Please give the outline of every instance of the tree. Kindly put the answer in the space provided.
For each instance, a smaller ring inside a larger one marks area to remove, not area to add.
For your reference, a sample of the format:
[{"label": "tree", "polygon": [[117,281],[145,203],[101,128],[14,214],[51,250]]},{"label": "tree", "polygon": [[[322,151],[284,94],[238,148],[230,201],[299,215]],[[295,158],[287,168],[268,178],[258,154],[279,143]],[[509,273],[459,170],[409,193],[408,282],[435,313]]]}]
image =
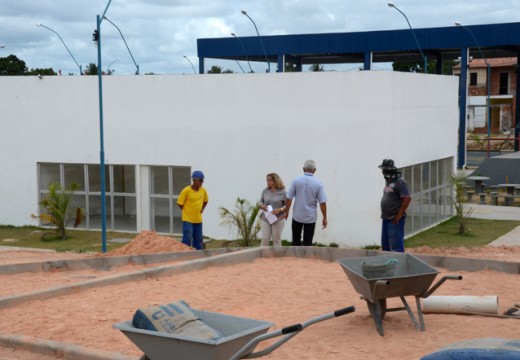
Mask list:
[{"label": "tree", "polygon": [[36,68],[28,71],[25,75],[57,75],[57,73],[51,68]]},{"label": "tree", "polygon": [[25,75],[27,71],[26,65],[24,61],[19,59],[14,55],[8,55],[10,56],[0,58],[0,76],[13,75]]},{"label": "tree", "polygon": [[85,75],[97,75],[98,73],[98,68],[96,64],[92,63],[90,63],[86,68],[84,72]]},{"label": "tree", "polygon": [[309,67],[309,71],[316,72],[320,72],[324,71],[324,67],[320,64],[314,64]]},{"label": "tree", "polygon": [[[62,189],[61,184],[57,182],[49,184],[49,192],[46,198],[39,202],[43,208],[44,212],[38,216],[33,214],[31,215],[33,219],[38,219],[43,222],[53,225],[55,228],[54,233],[56,237],[62,240],[66,239],[66,229],[74,219],[74,227],[77,227],[81,222],[83,215],[82,209],[78,207],[74,209],[71,206],[71,201],[75,191],[79,186],[73,182],[67,189]],[[41,238],[43,239],[48,236],[49,233],[44,233]]]},{"label": "tree", "polygon": [[223,70],[223,68],[219,66],[214,66],[216,65],[212,66],[210,70],[207,71],[208,74],[222,74],[233,73],[233,71],[229,69]]},{"label": "tree", "polygon": [[260,230],[260,220],[257,216],[260,209],[259,205],[257,204],[253,206],[251,203],[244,199],[238,197],[235,204],[235,210],[231,211],[221,206],[219,209],[220,216],[222,220],[221,225],[225,225],[229,228],[236,228],[237,233],[241,238],[241,245],[245,247],[252,245],[253,240],[257,239],[257,235]]}]

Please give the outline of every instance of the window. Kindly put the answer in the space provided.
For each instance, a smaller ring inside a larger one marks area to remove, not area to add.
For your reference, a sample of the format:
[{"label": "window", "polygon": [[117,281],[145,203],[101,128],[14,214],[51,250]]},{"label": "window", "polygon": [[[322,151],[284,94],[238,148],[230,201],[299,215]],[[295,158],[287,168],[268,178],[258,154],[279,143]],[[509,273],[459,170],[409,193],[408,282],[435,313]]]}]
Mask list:
[{"label": "window", "polygon": [[413,165],[401,169],[403,178],[407,181],[411,195],[412,201],[407,211],[408,216],[405,225],[405,235],[410,235],[419,232],[444,220],[449,218],[453,215],[452,198],[452,189],[451,176],[453,169],[453,158],[448,158],[426,163]]},{"label": "window", "polygon": [[507,95],[509,92],[509,73],[505,72],[501,72],[500,75],[499,94],[502,95]]},{"label": "window", "polygon": [[475,72],[471,72],[470,75],[470,86],[476,86],[477,84],[477,73]]},{"label": "window", "polygon": [[[100,165],[86,164],[71,164],[39,163],[38,170],[40,189],[40,201],[47,196],[49,183],[59,182],[63,188],[67,188],[74,183],[79,185],[72,199],[72,206],[82,208],[84,216],[79,227],[86,229],[101,229],[102,202],[100,180]],[[107,165],[105,169],[105,190],[106,226],[108,230],[128,231],[133,232],[137,231],[136,210],[136,194],[135,165]]]},{"label": "window", "polygon": [[190,185],[190,167],[176,166],[150,166],[150,221],[151,229],[161,233],[178,234],[182,233],[182,215],[181,210],[177,204],[177,200],[180,193],[184,187]]}]

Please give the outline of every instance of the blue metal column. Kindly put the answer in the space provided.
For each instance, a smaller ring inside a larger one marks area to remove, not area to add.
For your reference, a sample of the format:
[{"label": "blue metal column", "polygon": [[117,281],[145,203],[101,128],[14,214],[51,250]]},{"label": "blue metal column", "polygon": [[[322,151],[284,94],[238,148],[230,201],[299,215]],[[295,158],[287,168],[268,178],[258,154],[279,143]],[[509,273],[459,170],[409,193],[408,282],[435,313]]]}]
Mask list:
[{"label": "blue metal column", "polygon": [[[518,138],[520,134],[520,113],[519,115],[520,109],[520,99],[518,95],[518,89],[520,89],[520,77],[518,73],[516,75],[516,85],[515,106],[515,151],[519,151],[520,149]],[[520,54],[517,54],[516,63],[516,68],[518,69],[520,65]]]},{"label": "blue metal column", "polygon": [[199,57],[199,74],[204,74],[205,71],[204,66],[204,62],[205,58],[201,57]]},{"label": "blue metal column", "polygon": [[284,58],[285,58],[283,54],[277,56],[277,68],[276,72],[284,72]]},{"label": "blue metal column", "polygon": [[365,52],[364,55],[364,70],[371,70],[372,56],[372,52]]},{"label": "blue metal column", "polygon": [[466,110],[467,106],[466,102],[467,96],[467,75],[468,53],[468,48],[461,48],[461,72],[459,78],[459,139],[458,154],[457,169],[464,169],[466,161]]}]

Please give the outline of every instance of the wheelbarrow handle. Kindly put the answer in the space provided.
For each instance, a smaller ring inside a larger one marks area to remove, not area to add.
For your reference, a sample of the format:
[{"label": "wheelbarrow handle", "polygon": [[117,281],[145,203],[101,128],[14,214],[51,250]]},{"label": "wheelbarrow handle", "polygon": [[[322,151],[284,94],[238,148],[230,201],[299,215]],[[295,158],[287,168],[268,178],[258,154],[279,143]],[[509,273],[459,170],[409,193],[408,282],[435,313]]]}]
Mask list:
[{"label": "wheelbarrow handle", "polygon": [[[257,336],[252,339],[230,358],[230,360],[247,359],[260,357],[268,354],[295,336],[304,329],[312,324],[336,317],[342,316],[356,311],[354,306],[350,306],[345,308],[337,310],[333,312],[318,316],[301,323],[292,325],[264,334]],[[284,335],[283,337],[269,347],[254,353],[248,353],[251,351],[261,342],[265,340],[280,336]]]},{"label": "wheelbarrow handle", "polygon": [[447,280],[461,280],[464,278],[460,275],[445,275],[433,286],[423,295],[420,297],[425,298],[426,298],[430,296],[433,292]]}]

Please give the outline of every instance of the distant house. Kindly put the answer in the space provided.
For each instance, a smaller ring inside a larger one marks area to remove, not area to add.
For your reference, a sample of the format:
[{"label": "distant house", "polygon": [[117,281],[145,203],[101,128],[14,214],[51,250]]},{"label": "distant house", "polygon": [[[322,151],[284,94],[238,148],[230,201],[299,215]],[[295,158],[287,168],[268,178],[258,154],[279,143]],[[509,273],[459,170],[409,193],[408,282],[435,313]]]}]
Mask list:
[{"label": "distant house", "polygon": [[[514,127],[517,74],[517,57],[508,57],[506,58],[495,58],[487,59],[490,65],[491,73],[490,77],[491,129],[491,133],[498,133],[509,130]],[[487,132],[487,91],[488,87],[487,80],[487,65],[484,59],[474,59],[469,62],[468,87],[468,98],[467,126],[468,130],[477,133],[483,133]],[[454,75],[460,75],[461,68],[460,64],[453,68]]]}]

